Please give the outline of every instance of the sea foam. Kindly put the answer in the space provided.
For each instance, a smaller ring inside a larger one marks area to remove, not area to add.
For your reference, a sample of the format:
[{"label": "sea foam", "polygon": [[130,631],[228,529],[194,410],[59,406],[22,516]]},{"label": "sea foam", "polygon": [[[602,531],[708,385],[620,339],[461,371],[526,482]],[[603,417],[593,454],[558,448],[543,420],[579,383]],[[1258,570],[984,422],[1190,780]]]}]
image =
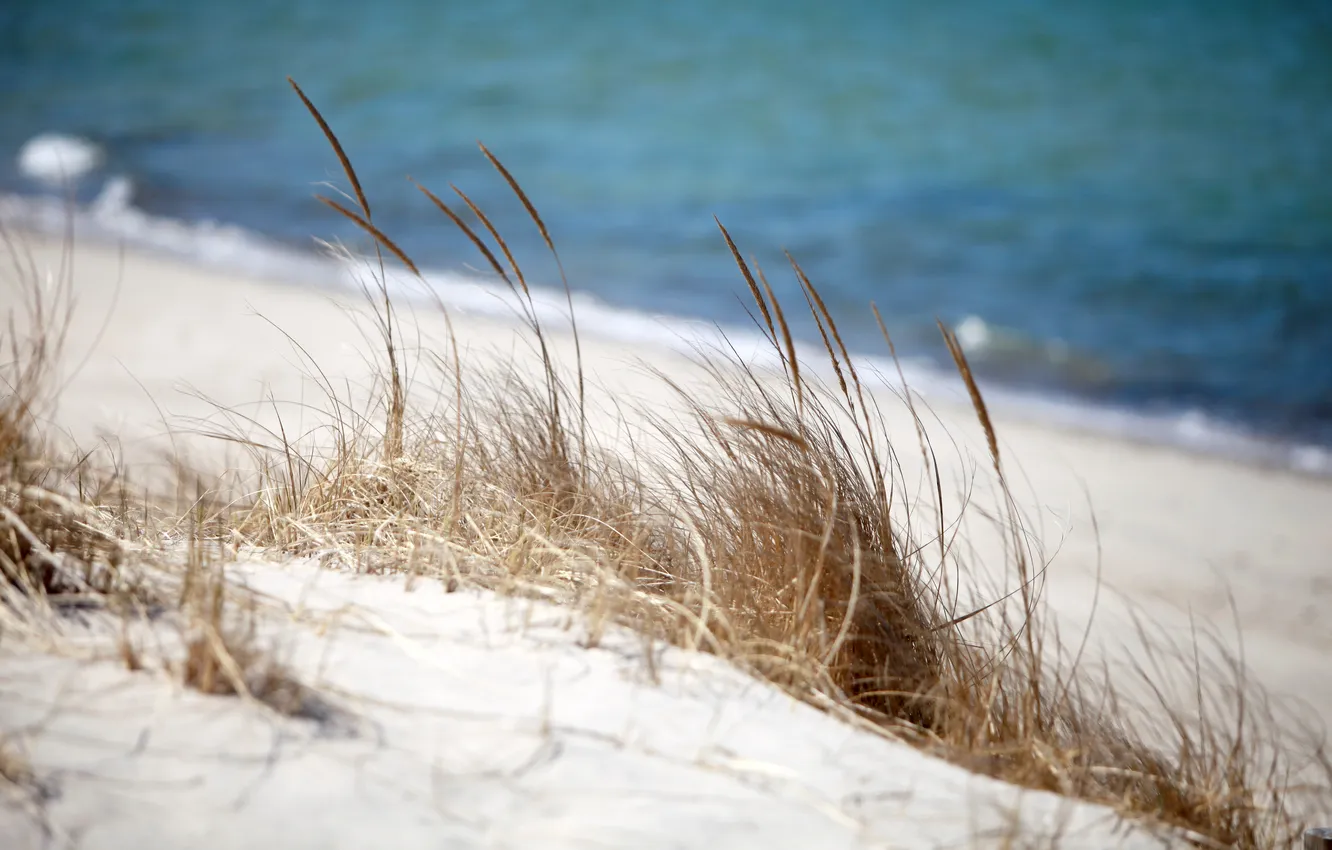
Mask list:
[{"label": "sea foam", "polygon": [[96,143],[81,137],[56,133],[44,133],[29,139],[20,149],[16,159],[19,172],[30,179],[47,184],[61,184],[78,180],[101,166],[105,159],[104,151]]}]

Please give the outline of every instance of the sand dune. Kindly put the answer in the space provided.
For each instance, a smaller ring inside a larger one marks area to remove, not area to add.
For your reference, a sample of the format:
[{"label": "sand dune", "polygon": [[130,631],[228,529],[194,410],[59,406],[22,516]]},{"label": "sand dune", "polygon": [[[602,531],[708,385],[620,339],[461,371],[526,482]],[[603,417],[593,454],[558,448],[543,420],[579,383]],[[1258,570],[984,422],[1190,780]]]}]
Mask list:
[{"label": "sand dune", "polygon": [[594,649],[581,646],[589,630],[572,611],[468,590],[448,595],[435,582],[406,593],[400,580],[350,576],[299,564],[242,564],[234,573],[277,607],[266,636],[322,697],[301,718],[277,718],[257,705],[177,691],[161,678],[132,674],[113,661],[94,663],[31,653],[0,652],[0,701],[6,726],[31,728],[29,757],[50,775],[53,794],[45,812],[54,840],[45,845],[36,825],[8,816],[8,847],[366,847],[963,847],[1001,846],[1011,837],[1059,839],[1062,847],[1162,847],[1161,839],[1120,826],[1112,812],[979,777],[824,714],[707,656],[644,643],[629,632],[613,629]]}]

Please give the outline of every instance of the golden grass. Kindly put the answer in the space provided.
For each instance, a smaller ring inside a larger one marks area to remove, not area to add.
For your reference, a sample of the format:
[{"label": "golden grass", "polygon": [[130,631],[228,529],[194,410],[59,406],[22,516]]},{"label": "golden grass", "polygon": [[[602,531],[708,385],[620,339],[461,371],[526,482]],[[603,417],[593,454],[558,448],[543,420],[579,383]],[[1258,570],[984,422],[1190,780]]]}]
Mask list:
[{"label": "golden grass", "polygon": [[[465,367],[452,338],[430,353],[440,388],[428,410],[409,404],[402,337],[380,254],[375,285],[366,287],[384,356],[381,400],[365,411],[319,375],[330,413],[324,438],[311,440],[238,418],[228,438],[252,452],[254,479],[199,495],[175,521],[188,525],[190,546],[266,548],[323,558],[326,563],[564,600],[586,611],[589,644],[609,622],[626,623],[651,638],[717,654],[817,705],[851,713],[942,758],[1007,781],[1113,807],[1124,816],[1184,830],[1201,847],[1269,848],[1294,840],[1301,827],[1292,805],[1295,746],[1321,759],[1320,739],[1281,740],[1273,710],[1234,658],[1215,667],[1198,645],[1175,647],[1142,627],[1140,665],[1132,674],[1148,698],[1132,702],[1109,674],[1066,648],[1044,621],[1040,595],[1046,564],[1010,490],[993,423],[963,351],[941,326],[984,433],[999,494],[996,514],[1010,581],[986,598],[955,541],[959,521],[946,519],[934,445],[909,393],[904,398],[936,503],[921,507],[910,492],[883,413],[816,286],[792,257],[791,266],[836,381],[824,382],[798,356],[785,311],[765,276],[717,222],[781,367],[781,378],[757,372],[726,351],[699,352],[713,386],[704,403],[663,375],[689,417],[687,428],[661,411],[638,411],[641,440],[655,443],[645,455],[602,448],[588,423],[581,348],[568,372],[537,317],[527,276],[490,217],[456,186],[451,188],[483,226],[474,228],[430,190],[417,186],[478,250],[511,293],[539,357],[539,366]],[[115,573],[116,536],[67,512],[51,524],[42,500],[24,495],[42,474],[32,403],[50,377],[31,365],[51,362],[42,340],[55,340],[43,307],[30,316],[32,349],[15,355],[0,413],[0,443],[6,462],[5,586],[28,595],[65,592],[46,552],[69,551],[88,569],[77,581],[92,585],[98,563]],[[253,620],[226,616],[227,583],[199,549],[189,557],[177,605],[185,612],[187,652],[177,671],[188,684],[206,692],[246,694],[282,708],[295,687],[257,646]],[[332,128],[293,82],[346,172],[358,211],[323,198],[411,271],[417,266],[373,221],[365,193]],[[541,233],[570,294],[548,227],[509,170],[482,148]],[[1190,684],[1185,699],[1159,685],[1182,677]],[[97,499],[74,499],[76,513]]]},{"label": "golden grass", "polygon": [[0,810],[17,810],[30,818],[41,827],[46,827],[43,809],[45,803],[54,793],[53,789],[41,781],[27,758],[10,739],[0,736]]},{"label": "golden grass", "polygon": [[235,604],[228,597],[238,591],[227,582],[223,569],[200,567],[183,608],[185,647],[184,655],[175,668],[182,683],[202,693],[223,696],[237,696],[258,701],[282,715],[301,715],[310,697],[307,690],[293,674],[277,661],[272,650],[261,643],[254,609]]},{"label": "golden grass", "polygon": [[[817,704],[844,706],[932,753],[991,776],[1113,807],[1125,815],[1186,830],[1201,846],[1270,847],[1295,838],[1300,828],[1289,807],[1292,745],[1322,753],[1320,739],[1280,742],[1274,713],[1237,663],[1209,668],[1196,647],[1169,647],[1141,632],[1146,702],[1131,703],[1105,674],[1069,652],[1042,620],[1040,589],[1046,568],[1009,488],[995,428],[963,351],[946,328],[940,330],[972,399],[999,489],[998,517],[1011,583],[983,601],[953,543],[930,439],[909,395],[905,396],[937,502],[926,528],[917,527],[884,416],[814,284],[792,257],[791,266],[824,345],[835,385],[824,385],[798,357],[785,312],[762,270],[750,265],[720,222],[721,235],[745,282],[785,378],[762,376],[726,352],[702,352],[716,391],[707,405],[675,387],[693,429],[652,411],[638,411],[660,446],[644,460],[601,450],[587,426],[581,352],[571,374],[563,372],[533,307],[528,279],[495,224],[460,188],[452,188],[482,224],[490,243],[428,189],[417,186],[478,249],[513,294],[541,360],[538,374],[515,368],[467,375],[451,339],[438,356],[441,410],[407,410],[396,364],[388,377],[382,422],[339,416],[331,453],[305,452],[279,433],[267,446],[253,442],[262,482],[246,499],[222,500],[243,543],[322,555],[362,569],[401,572],[567,599],[592,614],[590,641],[605,621],[628,623],[649,636],[723,656]],[[335,150],[363,209],[362,228],[413,272],[416,265],[374,227],[355,172],[328,124],[301,95]],[[548,228],[511,173],[484,147],[483,153],[514,192],[554,254]],[[1183,674],[1192,685],[1186,705],[1154,683]],[[381,277],[377,323],[391,330],[394,319]],[[325,384],[331,408],[349,404]]]},{"label": "golden grass", "polygon": [[179,569],[181,579],[175,604],[184,646],[183,657],[169,666],[184,685],[207,695],[236,696],[261,703],[281,715],[292,716],[306,714],[313,694],[278,660],[273,647],[266,645],[260,633],[258,603],[246,590],[227,580],[224,561],[229,553],[211,544],[223,528],[207,528],[202,500],[196,499],[187,521],[191,524],[185,536],[185,558]]},{"label": "golden grass", "polygon": [[29,787],[36,781],[28,760],[18,753],[8,740],[0,738],[0,781],[6,782],[13,786],[24,788]]},{"label": "golden grass", "polygon": [[35,268],[24,265],[24,256],[4,232],[0,232],[16,267],[9,271],[26,284],[19,315],[9,315],[3,341],[5,361],[0,366],[0,603],[14,610],[54,599],[84,596],[104,597],[124,589],[120,568],[125,548],[111,515],[97,506],[108,496],[106,481],[98,479],[85,463],[87,456],[62,457],[48,440],[43,420],[53,400],[51,396],[59,378],[53,371],[64,347],[72,306],[67,268],[44,280]]},{"label": "golden grass", "polygon": [[[194,509],[175,516],[146,495],[133,496],[122,470],[97,469],[93,453],[64,452],[48,438],[45,420],[61,377],[56,373],[73,307],[68,268],[44,280],[8,235],[2,233],[15,264],[13,279],[24,298],[19,316],[10,315],[4,339],[10,357],[0,368],[0,592],[0,632],[42,633],[52,615],[70,607],[103,609],[122,618],[119,657],[130,670],[144,669],[145,659],[130,638],[130,624],[153,612],[172,611],[184,637],[184,658],[166,665],[176,669],[183,684],[205,693],[251,697],[284,714],[301,713],[306,692],[257,640],[254,610],[235,603],[236,591],[209,562],[209,538],[217,535],[199,526],[198,499],[192,501]],[[187,553],[179,565],[169,552],[148,543],[150,536],[160,537],[181,537]],[[155,518],[165,520],[166,527],[148,529]],[[169,587],[179,585],[179,594],[172,600]],[[0,772],[7,756],[0,750]]]}]

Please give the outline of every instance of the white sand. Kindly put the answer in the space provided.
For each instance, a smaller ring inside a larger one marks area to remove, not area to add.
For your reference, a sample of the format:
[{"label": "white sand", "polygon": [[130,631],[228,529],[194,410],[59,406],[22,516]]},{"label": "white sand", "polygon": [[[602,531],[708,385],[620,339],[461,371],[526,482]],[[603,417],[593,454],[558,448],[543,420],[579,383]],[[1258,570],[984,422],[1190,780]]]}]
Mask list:
[{"label": "white sand", "polygon": [[[615,628],[594,649],[582,647],[587,629],[568,610],[471,591],[448,594],[435,582],[404,593],[401,581],[347,575],[298,564],[238,567],[250,585],[283,605],[269,638],[324,698],[308,720],[275,718],[254,704],[178,691],[162,676],[128,673],[122,665],[0,650],[0,717],[20,738],[54,794],[44,810],[55,841],[46,846],[34,821],[0,814],[0,844],[7,848],[255,847],[313,848],[542,847],[912,848],[1001,846],[1005,837],[1060,838],[1062,847],[1162,847],[1163,841],[1120,827],[1110,812],[981,778],[826,715],[738,672],[713,657],[645,644],[639,637]],[[648,651],[654,652],[657,682],[649,677]]]},{"label": "white sand", "polygon": [[[329,577],[330,593],[352,593],[357,605],[407,616],[414,647],[365,634],[331,644],[341,657],[323,671],[360,700],[382,687],[384,701],[475,712],[470,719],[359,703],[356,713],[376,731],[342,742],[285,721],[289,742],[237,702],[171,693],[163,682],[65,661],[6,656],[0,721],[12,729],[47,704],[108,706],[94,716],[72,711],[32,744],[37,768],[63,768],[71,790],[48,809],[65,830],[88,827],[90,846],[125,846],[151,810],[177,846],[237,846],[259,839],[296,846],[364,846],[370,835],[396,846],[520,846],[576,844],[663,846],[965,846],[994,800],[995,788],[780,698],[709,661],[672,653],[676,665],[715,672],[688,674],[714,701],[676,683],[661,691],[630,681],[642,665],[610,652],[579,655],[563,637],[558,650],[514,649],[554,637],[495,637],[505,649],[468,649],[478,622],[516,604],[467,596],[443,597],[426,633],[400,607],[424,604],[391,590]],[[1189,613],[1228,624],[1233,596],[1249,668],[1276,696],[1306,698],[1323,718],[1332,717],[1332,621],[1317,615],[1332,599],[1332,482],[1023,422],[996,416],[1018,498],[1055,558],[1046,594],[1067,635],[1078,633],[1092,602],[1099,552],[1104,584],[1176,633],[1187,633]],[[66,360],[75,365],[52,421],[85,444],[101,432],[119,437],[127,457],[140,461],[165,447],[163,415],[173,424],[215,412],[184,389],[267,418],[264,396],[319,405],[320,397],[285,332],[335,381],[365,379],[370,344],[331,295],[239,278],[141,254],[79,244],[74,263],[79,306]],[[608,398],[634,399],[663,410],[678,402],[644,374],[643,361],[699,388],[699,372],[680,356],[598,341],[586,327],[583,348],[599,410],[609,410]],[[937,428],[950,498],[987,459],[963,397],[930,397],[930,406],[963,447],[957,455]],[[455,313],[454,324],[465,351],[523,351],[511,324]],[[544,670],[561,682],[552,703],[575,732],[533,732]],[[446,339],[441,317],[423,310],[411,320],[410,344],[442,352]],[[916,436],[901,404],[886,394],[883,406],[910,472]],[[781,769],[763,778],[708,763],[716,746]],[[1103,596],[1096,637],[1102,645],[1128,641],[1122,613]],[[568,754],[526,774],[510,775],[554,739]],[[25,240],[38,266],[55,267],[61,250],[47,239]],[[1000,561],[983,530],[973,535],[980,569]],[[705,722],[680,718],[733,711],[748,719],[707,730]],[[140,729],[161,722],[153,747],[133,751]],[[317,652],[308,635],[291,638],[298,654]],[[894,795],[905,787],[927,802],[904,805]],[[12,305],[15,287],[5,280],[0,307]],[[565,680],[562,664],[595,671]],[[597,428],[613,434],[614,417],[602,412]],[[629,799],[608,795],[631,776]],[[198,456],[208,442],[177,437]],[[110,774],[86,767],[104,755]],[[1084,825],[1096,816],[1079,809],[1073,819]],[[127,773],[142,786],[107,779]],[[220,751],[249,754],[237,764]],[[115,735],[105,747],[88,736]],[[171,748],[196,743],[188,757]]]}]

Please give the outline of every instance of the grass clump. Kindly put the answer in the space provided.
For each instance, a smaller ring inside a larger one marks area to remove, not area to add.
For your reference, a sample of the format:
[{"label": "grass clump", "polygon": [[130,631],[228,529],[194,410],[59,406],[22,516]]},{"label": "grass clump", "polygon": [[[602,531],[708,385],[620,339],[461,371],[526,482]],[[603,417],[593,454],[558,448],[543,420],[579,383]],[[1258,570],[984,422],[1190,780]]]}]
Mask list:
[{"label": "grass clump", "polygon": [[[675,385],[690,425],[651,410],[636,413],[662,449],[641,460],[601,448],[589,425],[580,348],[571,374],[556,360],[554,338],[538,319],[527,277],[490,217],[454,186],[472,222],[424,187],[418,187],[478,250],[512,296],[535,350],[537,368],[479,372],[463,365],[453,338],[435,358],[442,384],[430,410],[411,407],[381,249],[418,273],[412,260],[378,228],[350,161],[316,107],[300,95],[337,154],[354,190],[358,210],[323,199],[373,238],[379,269],[371,294],[386,358],[382,402],[375,413],[336,417],[330,451],[308,454],[279,431],[267,444],[251,441],[262,470],[260,486],[240,506],[235,530],[247,544],[326,554],[359,568],[399,571],[569,599],[594,614],[593,623],[626,622],[649,636],[724,656],[818,705],[842,707],[939,756],[1001,779],[1113,807],[1126,816],[1182,829],[1202,846],[1261,848],[1293,840],[1300,828],[1290,804],[1292,768],[1270,707],[1239,666],[1208,668],[1195,647],[1169,649],[1144,638],[1144,650],[1162,669],[1138,668],[1147,696],[1133,701],[1063,644],[1042,619],[1040,592],[1046,566],[1012,494],[996,431],[964,353],[950,333],[940,326],[985,438],[999,503],[994,514],[1008,569],[1008,582],[985,598],[953,542],[961,521],[944,517],[943,485],[927,430],[908,390],[905,399],[935,503],[922,509],[910,491],[885,417],[816,287],[793,258],[790,267],[825,347],[827,383],[797,354],[784,309],[761,269],[746,262],[725,228],[720,231],[751,294],[758,324],[782,368],[778,376],[762,373],[725,351],[701,353],[715,391],[707,404]],[[546,225],[507,169],[484,147],[483,153],[515,193],[559,264]],[[1194,691],[1183,705],[1153,683],[1183,674]],[[325,381],[332,408],[349,407]]]},{"label": "grass clump", "polygon": [[64,347],[72,305],[67,268],[45,281],[36,269],[24,264],[23,257],[6,233],[0,232],[13,260],[18,289],[24,295],[19,314],[7,317],[2,344],[6,360],[0,364],[0,595],[11,609],[40,602],[104,599],[126,589],[122,567],[125,550],[112,513],[103,506],[108,498],[108,482],[89,472],[87,454],[70,460],[51,445],[41,418],[49,411],[57,378],[53,371]]},{"label": "grass clump", "polygon": [[236,696],[259,703],[283,716],[307,716],[317,699],[277,657],[271,646],[266,645],[261,633],[258,601],[244,588],[228,580],[224,563],[230,553],[213,545],[219,527],[209,528],[203,500],[197,498],[186,530],[184,559],[179,568],[180,579],[175,608],[183,646],[181,658],[170,666],[184,685],[208,695]]},{"label": "grass clump", "polygon": [[[235,602],[237,592],[207,558],[209,531],[200,525],[198,512],[182,515],[151,495],[134,497],[120,472],[94,469],[93,453],[64,453],[54,445],[43,420],[54,405],[60,379],[55,370],[64,349],[73,307],[69,268],[45,279],[6,234],[2,234],[13,262],[11,285],[22,296],[19,313],[8,317],[3,343],[8,359],[0,367],[0,583],[0,607],[5,623],[41,633],[44,609],[101,608],[120,619],[119,658],[131,671],[148,666],[130,637],[131,626],[172,614],[184,633],[183,659],[176,666],[182,683],[203,693],[251,697],[284,714],[299,714],[310,695],[257,641],[255,611]],[[186,554],[180,560],[170,546],[152,549],[144,545],[150,520],[165,518],[165,539],[179,538]],[[154,581],[133,567],[153,567]],[[0,772],[11,760],[0,749]],[[180,589],[175,599],[168,589],[174,585]]]},{"label": "grass clump", "polygon": [[0,736],[0,810],[15,809],[29,817],[42,827],[46,826],[43,808],[46,801],[54,795],[54,791],[39,777],[26,757],[11,739]]},{"label": "grass clump", "polygon": [[261,644],[255,610],[232,598],[239,590],[228,583],[223,568],[199,565],[193,569],[182,610],[183,618],[184,654],[176,668],[182,684],[204,694],[240,697],[255,700],[282,715],[299,716],[305,715],[313,696],[291,672],[279,662],[272,651]]}]

